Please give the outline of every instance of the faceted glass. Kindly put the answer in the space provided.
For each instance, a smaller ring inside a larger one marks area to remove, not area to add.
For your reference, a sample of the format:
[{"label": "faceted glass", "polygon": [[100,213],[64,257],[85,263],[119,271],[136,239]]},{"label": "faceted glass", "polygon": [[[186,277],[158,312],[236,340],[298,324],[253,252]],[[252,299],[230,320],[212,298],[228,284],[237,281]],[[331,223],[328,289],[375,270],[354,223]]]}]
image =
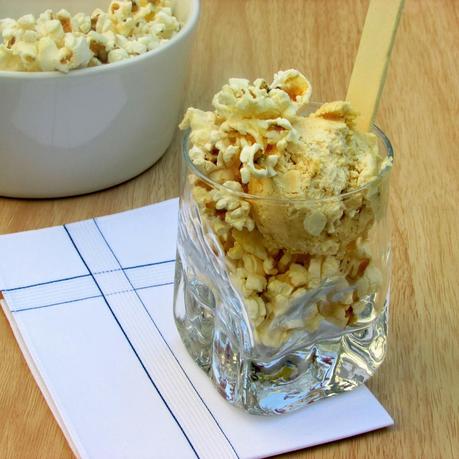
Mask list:
[{"label": "faceted glass", "polygon": [[[363,187],[341,196],[314,201],[266,198],[230,190],[206,177],[194,167],[188,156],[188,135],[184,138],[183,149],[177,257],[175,280],[174,315],[181,338],[193,359],[209,376],[222,396],[231,403],[255,414],[280,414],[298,409],[314,401],[353,389],[370,378],[382,362],[386,353],[389,298],[390,234],[387,210],[390,174],[393,152],[389,141],[381,130],[373,125],[373,132],[378,138],[380,154],[388,159],[378,177]],[[193,191],[197,184],[207,191],[215,191],[248,203],[263,233],[245,231],[240,244],[250,243],[250,255],[245,255],[244,263],[254,264],[266,262],[267,255],[257,244],[257,237],[270,238],[273,230],[278,242],[286,241],[290,249],[295,236],[296,246],[287,254],[281,250],[273,253],[280,271],[289,282],[268,282],[269,291],[279,291],[278,302],[256,302],[247,298],[245,290],[249,277],[236,268],[217,224],[207,221]],[[308,218],[317,221],[316,214],[337,212],[340,216],[335,228],[323,238],[300,231]],[[273,218],[286,224],[274,227],[271,223]]]}]

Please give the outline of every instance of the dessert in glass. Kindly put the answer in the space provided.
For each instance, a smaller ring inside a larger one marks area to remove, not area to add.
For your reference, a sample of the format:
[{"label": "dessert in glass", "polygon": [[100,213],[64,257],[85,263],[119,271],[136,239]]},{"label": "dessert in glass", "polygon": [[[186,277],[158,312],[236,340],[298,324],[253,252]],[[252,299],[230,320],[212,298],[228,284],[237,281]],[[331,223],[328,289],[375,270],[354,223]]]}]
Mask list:
[{"label": "dessert in glass", "polygon": [[297,70],[278,71],[270,85],[264,80],[231,79],[213,99],[213,112],[189,108],[181,125],[184,131],[180,209],[174,304],[174,313],[179,333],[191,356],[211,378],[218,390],[229,402],[255,414],[281,414],[300,408],[316,400],[353,389],[371,377],[384,359],[386,348],[389,290],[390,236],[387,211],[389,180],[393,156],[389,140],[375,125],[369,133],[358,132],[353,124],[357,115],[348,102],[340,101],[322,104],[310,102],[311,86],[308,80]]}]

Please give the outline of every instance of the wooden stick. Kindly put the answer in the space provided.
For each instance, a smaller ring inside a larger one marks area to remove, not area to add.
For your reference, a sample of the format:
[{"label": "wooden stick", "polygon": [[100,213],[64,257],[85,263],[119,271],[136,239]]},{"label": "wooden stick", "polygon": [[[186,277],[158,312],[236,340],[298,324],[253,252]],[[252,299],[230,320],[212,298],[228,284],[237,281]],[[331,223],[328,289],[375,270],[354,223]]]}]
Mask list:
[{"label": "wooden stick", "polygon": [[395,36],[403,6],[405,0],[370,0],[369,6],[362,34],[356,59],[354,65],[346,98],[360,115],[356,120],[356,128],[364,133],[369,130],[378,107],[386,76],[389,61]]}]

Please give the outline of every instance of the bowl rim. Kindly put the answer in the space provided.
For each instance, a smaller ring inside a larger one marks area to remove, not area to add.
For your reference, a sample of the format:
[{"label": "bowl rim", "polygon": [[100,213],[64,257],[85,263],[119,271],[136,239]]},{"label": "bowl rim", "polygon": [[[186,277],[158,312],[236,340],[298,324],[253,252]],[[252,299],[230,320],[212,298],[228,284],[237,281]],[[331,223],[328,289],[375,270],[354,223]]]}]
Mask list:
[{"label": "bowl rim", "polygon": [[200,7],[200,0],[189,0],[191,4],[191,8],[190,15],[184,26],[179,32],[166,42],[162,44],[155,49],[133,57],[120,61],[95,67],[76,69],[72,70],[67,73],[56,71],[45,71],[29,72],[4,70],[0,70],[0,79],[12,79],[17,80],[42,79],[65,78],[75,78],[89,76],[126,67],[154,57],[165,52],[170,48],[188,38],[195,28],[199,19]]}]

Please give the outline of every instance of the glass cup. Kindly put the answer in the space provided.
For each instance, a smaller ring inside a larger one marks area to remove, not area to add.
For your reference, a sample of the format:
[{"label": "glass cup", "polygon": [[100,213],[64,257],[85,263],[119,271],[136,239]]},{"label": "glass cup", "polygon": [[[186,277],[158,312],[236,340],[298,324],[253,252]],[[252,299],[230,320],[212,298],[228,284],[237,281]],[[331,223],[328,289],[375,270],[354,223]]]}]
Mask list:
[{"label": "glass cup", "polygon": [[[192,163],[189,157],[188,133],[184,136],[174,303],[174,315],[181,338],[193,359],[209,376],[222,396],[231,403],[255,414],[279,414],[293,411],[320,399],[353,389],[371,378],[386,355],[389,296],[390,236],[387,211],[390,174],[393,154],[390,142],[380,129],[373,125],[372,131],[378,138],[380,154],[389,159],[377,178],[357,190],[335,197],[313,201],[267,198],[231,190],[203,175]],[[228,229],[215,201],[230,198],[242,208],[249,209],[255,228]],[[303,229],[312,224],[310,231]]]}]

